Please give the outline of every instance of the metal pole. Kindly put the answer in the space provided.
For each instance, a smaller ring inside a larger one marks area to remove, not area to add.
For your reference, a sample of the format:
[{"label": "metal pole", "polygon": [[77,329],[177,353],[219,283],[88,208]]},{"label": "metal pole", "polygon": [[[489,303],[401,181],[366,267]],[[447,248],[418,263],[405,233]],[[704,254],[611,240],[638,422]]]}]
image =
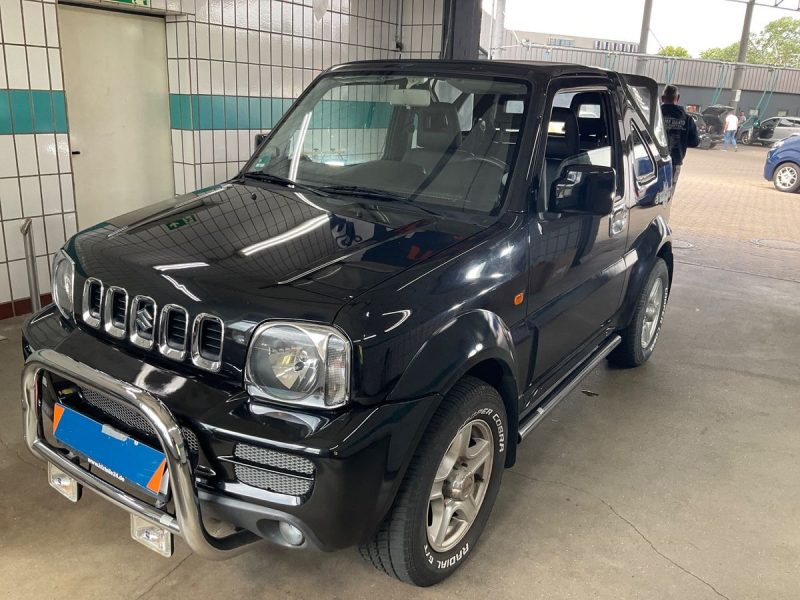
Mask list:
[{"label": "metal pole", "polygon": [[743,78],[747,52],[749,46],[750,30],[755,0],[748,0],[746,8],[739,48],[737,63],[734,70],[733,79],[731,87],[731,99],[730,103],[734,110],[737,113],[741,95],[741,87]]},{"label": "metal pole", "polygon": [[[650,28],[653,0],[645,0],[638,52],[641,54],[646,54]],[[640,58],[637,62],[637,74],[644,74],[646,62],[646,58]]]},{"label": "metal pole", "polygon": [[489,54],[489,59],[496,59],[501,57],[497,56],[498,50],[502,52],[505,38],[505,28],[504,24],[505,14],[505,0],[495,0],[494,5],[494,16],[491,34]]},{"label": "metal pole", "polygon": [[34,243],[31,229],[32,223],[32,219],[27,217],[19,228],[23,237],[28,281],[32,307],[33,312],[37,312],[42,309],[41,302],[41,298],[39,286]]}]

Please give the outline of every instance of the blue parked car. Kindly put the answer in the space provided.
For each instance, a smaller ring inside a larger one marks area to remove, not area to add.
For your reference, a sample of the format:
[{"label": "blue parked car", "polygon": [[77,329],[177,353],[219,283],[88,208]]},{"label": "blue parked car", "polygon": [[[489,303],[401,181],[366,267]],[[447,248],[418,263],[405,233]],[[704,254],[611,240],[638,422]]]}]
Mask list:
[{"label": "blue parked car", "polygon": [[800,134],[795,134],[773,144],[767,155],[764,171],[764,179],[772,180],[777,190],[784,192],[796,192],[800,187]]}]

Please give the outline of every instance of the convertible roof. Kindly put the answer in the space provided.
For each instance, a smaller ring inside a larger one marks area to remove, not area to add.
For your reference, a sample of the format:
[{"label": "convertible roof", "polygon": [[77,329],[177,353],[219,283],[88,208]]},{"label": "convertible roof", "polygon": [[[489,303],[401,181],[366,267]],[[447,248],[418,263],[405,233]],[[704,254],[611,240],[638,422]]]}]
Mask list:
[{"label": "convertible roof", "polygon": [[594,67],[568,63],[523,61],[451,60],[405,60],[380,60],[360,61],[343,64],[331,68],[330,72],[339,72],[360,71],[365,69],[376,70],[411,71],[427,70],[434,71],[470,72],[486,75],[513,75],[521,77],[543,76],[548,77],[567,75],[586,75],[607,77],[611,71]]}]

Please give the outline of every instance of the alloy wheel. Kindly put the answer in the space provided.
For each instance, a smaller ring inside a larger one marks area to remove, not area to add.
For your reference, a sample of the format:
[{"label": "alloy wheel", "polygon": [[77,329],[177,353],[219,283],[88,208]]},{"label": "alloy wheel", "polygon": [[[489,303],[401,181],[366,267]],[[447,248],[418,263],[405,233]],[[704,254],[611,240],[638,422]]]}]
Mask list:
[{"label": "alloy wheel", "polygon": [[664,289],[662,279],[656,278],[646,300],[644,317],[641,336],[641,347],[646,349],[650,346],[657,332],[663,307],[663,293]]},{"label": "alloy wheel", "polygon": [[796,184],[798,177],[798,173],[796,168],[789,165],[787,165],[780,168],[777,174],[776,181],[777,184],[780,189],[789,189]]},{"label": "alloy wheel", "polygon": [[480,419],[474,419],[462,426],[455,435],[443,457],[436,472],[429,498],[427,529],[428,543],[435,552],[446,552],[458,544],[466,535],[479,513],[489,485],[494,457],[494,440],[491,428],[486,422]]}]

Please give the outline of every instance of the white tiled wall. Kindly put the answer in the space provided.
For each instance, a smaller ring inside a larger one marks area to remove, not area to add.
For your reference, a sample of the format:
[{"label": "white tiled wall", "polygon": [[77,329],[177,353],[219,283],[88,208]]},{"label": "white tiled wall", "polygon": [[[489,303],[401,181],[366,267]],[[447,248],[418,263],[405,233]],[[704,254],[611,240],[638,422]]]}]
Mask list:
[{"label": "white tiled wall", "polygon": [[[49,265],[51,256],[76,229],[68,135],[40,125],[34,132],[19,133],[20,127],[4,127],[0,137],[0,285],[0,304],[29,297],[29,293],[20,226],[24,217],[31,217],[39,274],[41,293],[49,293]],[[39,0],[0,0],[0,92],[4,99],[13,94],[32,90],[39,92],[63,90],[59,41],[55,2]],[[0,109],[0,125],[10,123],[10,99]]]},{"label": "white tiled wall", "polygon": [[[168,69],[171,94],[180,94],[295,99],[311,81],[324,70],[336,64],[356,60],[402,58],[437,58],[440,52],[442,29],[442,0],[331,0],[330,6],[321,19],[315,18],[311,0],[196,0],[194,15],[167,16]],[[176,193],[182,193],[217,183],[235,175],[253,151],[255,135],[268,129],[196,129],[192,131],[172,129]],[[403,42],[403,53],[396,51],[397,38]]]},{"label": "white tiled wall", "polygon": [[[312,0],[149,0],[147,11],[165,15],[170,94],[289,99],[296,97],[322,70],[342,62],[367,59],[438,58],[442,32],[442,0],[332,0],[321,20],[314,17]],[[53,253],[75,232],[76,218],[68,133],[50,131],[18,133],[10,130],[0,134],[0,304],[29,297],[20,227],[23,218],[32,217],[41,293],[49,293],[49,264]],[[14,90],[63,91],[60,44],[55,0],[0,0],[0,95]],[[255,135],[266,128],[201,129],[194,123],[187,128],[172,130],[173,164],[177,194],[222,181],[235,173],[250,155]],[[396,51],[396,40],[403,41],[403,53]],[[99,0],[108,7],[115,6],[114,0]],[[0,105],[0,132],[5,117]]]}]

